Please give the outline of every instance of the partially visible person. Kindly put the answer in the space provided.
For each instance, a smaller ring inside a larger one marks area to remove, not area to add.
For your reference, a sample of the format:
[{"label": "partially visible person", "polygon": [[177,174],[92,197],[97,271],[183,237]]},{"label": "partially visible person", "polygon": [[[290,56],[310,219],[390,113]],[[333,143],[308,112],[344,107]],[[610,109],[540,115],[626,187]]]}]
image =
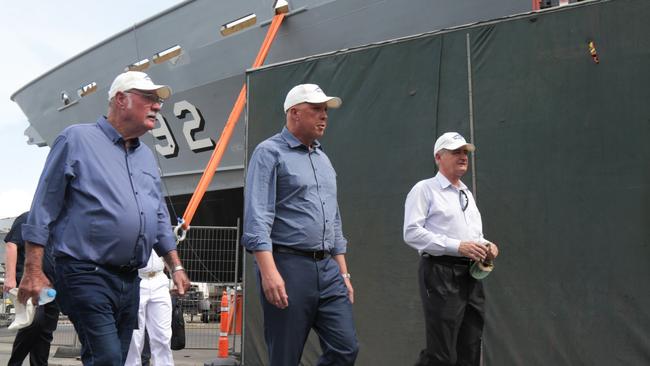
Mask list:
[{"label": "partially visible person", "polygon": [[314,328],[319,337],[323,353],[317,365],[345,366],[354,364],[358,351],[358,344],[352,315],[353,289],[345,258],[348,243],[343,234],[337,199],[336,172],[318,140],[324,134],[328,121],[327,109],[340,107],[341,98],[328,96],[315,84],[302,84],[291,89],[285,98],[286,125],[281,132],[260,143],[253,152],[248,168],[245,189],[245,209],[243,245],[255,255],[256,268],[262,293],[261,299],[264,316],[265,337],[271,366],[298,366],[309,331]]},{"label": "partially visible person", "polygon": [[[10,358],[7,366],[21,366],[28,353],[30,366],[44,366],[48,365],[50,346],[53,339],[53,333],[57,327],[59,315],[59,308],[54,300],[44,305],[36,307],[32,324],[19,330],[15,337]],[[15,288],[21,280],[25,255],[25,248],[21,230],[22,225],[26,220],[29,212],[25,212],[16,218],[4,240],[6,244],[5,275],[3,290],[6,293]],[[54,279],[52,258],[48,255],[44,255],[43,271],[50,281]]]},{"label": "partially visible person", "polygon": [[148,333],[145,326],[144,337],[144,343],[141,354],[141,360],[142,366],[150,366],[151,354],[150,344],[149,339]]},{"label": "partially visible person", "polygon": [[169,216],[161,189],[161,180],[156,159],[150,149],[138,138],[154,127],[164,99],[172,95],[169,86],[154,84],[146,73],[129,71],[116,76],[108,92],[108,114],[98,118],[97,123],[72,125],[64,130],[53,143],[37,188],[30,213],[22,231],[26,244],[25,272],[18,293],[19,301],[25,303],[29,297],[36,301],[42,288],[51,284],[43,272],[41,264],[45,248],[51,246],[56,260],[56,287],[59,306],[72,322],[82,344],[81,357],[84,365],[123,365],[126,360],[133,330],[137,323],[140,279],[138,269],[145,266],[153,249],[164,258],[172,273],[173,281],[180,295],[184,294],[190,283],[179,258]]},{"label": "partially visible person", "polygon": [[130,366],[134,365],[139,366],[150,359],[142,353],[148,336],[150,358],[155,365],[173,365],[174,361],[170,345],[172,332],[171,327],[171,320],[172,312],[168,278],[164,272],[164,263],[153,251],[145,268],[139,269],[140,283],[140,299],[138,317],[138,329],[134,330],[128,354],[125,365]]},{"label": "partially visible person", "polygon": [[424,309],[426,332],[426,348],[421,353],[416,366],[437,366],[442,365],[479,366],[484,317],[485,299],[482,282],[473,278],[470,274],[471,261],[493,260],[498,254],[498,247],[484,238],[481,217],[472,193],[460,179],[468,171],[468,154],[475,150],[475,146],[469,143],[457,132],[448,132],[438,138],[434,147],[435,162],[440,170],[434,177],[418,182],[406,197],[403,233],[405,242],[420,253],[419,276],[420,294]]}]

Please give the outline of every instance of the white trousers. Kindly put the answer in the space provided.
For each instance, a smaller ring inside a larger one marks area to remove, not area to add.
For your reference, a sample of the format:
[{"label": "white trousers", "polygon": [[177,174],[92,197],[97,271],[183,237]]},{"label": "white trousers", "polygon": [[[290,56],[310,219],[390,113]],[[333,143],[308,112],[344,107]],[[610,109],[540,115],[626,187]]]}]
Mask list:
[{"label": "white trousers", "polygon": [[142,279],[140,286],[140,299],[138,319],[139,329],[134,329],[132,338],[128,354],[125,365],[130,366],[141,366],[141,354],[144,343],[145,326],[149,335],[152,364],[156,366],[169,366],[174,364],[170,343],[172,333],[171,326],[171,316],[172,312],[168,278],[161,272],[154,277]]}]

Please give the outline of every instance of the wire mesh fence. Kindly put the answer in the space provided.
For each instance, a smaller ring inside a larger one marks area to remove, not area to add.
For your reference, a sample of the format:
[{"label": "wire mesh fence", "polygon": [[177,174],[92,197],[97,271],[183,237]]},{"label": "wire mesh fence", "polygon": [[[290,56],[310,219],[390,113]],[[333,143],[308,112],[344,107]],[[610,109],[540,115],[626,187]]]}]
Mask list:
[{"label": "wire mesh fence", "polygon": [[[221,302],[224,291],[228,291],[229,306],[233,315],[229,316],[231,354],[241,352],[241,295],[242,291],[241,274],[241,248],[239,244],[239,225],[235,227],[213,227],[201,226],[191,227],[184,241],[179,244],[177,250],[191,282],[191,288],[179,301],[184,314],[186,338],[186,348],[207,349],[216,349],[218,344],[220,325]],[[78,347],[79,343],[74,328],[68,318],[62,314],[54,335],[52,345]],[[7,327],[14,318],[14,306],[4,298],[0,307],[0,327]],[[0,337],[0,341],[13,341],[13,338]]]}]

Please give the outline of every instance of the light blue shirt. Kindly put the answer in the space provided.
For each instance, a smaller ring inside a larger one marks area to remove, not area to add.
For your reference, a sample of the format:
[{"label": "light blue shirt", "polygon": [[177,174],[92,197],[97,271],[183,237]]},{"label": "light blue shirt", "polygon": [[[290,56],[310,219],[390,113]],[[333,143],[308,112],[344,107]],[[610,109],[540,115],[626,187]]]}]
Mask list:
[{"label": "light blue shirt", "polygon": [[161,180],[155,158],[150,149],[136,139],[129,149],[125,151],[123,138],[103,116],[94,124],[81,124],[69,126],[54,141],[38,185],[27,222],[22,229],[24,240],[37,245],[53,245],[54,257],[65,256],[107,265],[128,265],[144,267],[153,247],[160,256],[176,248],[170,220],[161,189]]},{"label": "light blue shirt", "polygon": [[347,240],[343,236],[337,198],[336,173],[329,159],[316,140],[311,151],[285,128],[281,132],[264,141],[257,146],[253,153],[248,166],[245,188],[245,205],[242,244],[248,249],[254,251],[271,251],[273,243],[288,246],[307,251],[327,250],[333,255],[346,253]]}]

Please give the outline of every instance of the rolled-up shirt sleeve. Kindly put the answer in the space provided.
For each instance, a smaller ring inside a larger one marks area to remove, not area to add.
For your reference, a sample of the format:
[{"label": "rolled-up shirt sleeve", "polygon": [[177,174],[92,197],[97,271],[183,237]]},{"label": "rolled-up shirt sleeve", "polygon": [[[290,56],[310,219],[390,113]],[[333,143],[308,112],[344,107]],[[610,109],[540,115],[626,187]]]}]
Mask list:
[{"label": "rolled-up shirt sleeve", "polygon": [[60,134],[54,142],[49,153],[34,196],[27,221],[22,227],[23,239],[29,243],[45,246],[48,242],[51,224],[58,218],[64,206],[64,202],[69,181],[75,178],[74,166],[74,162],[68,159],[69,151],[72,147],[66,136]]},{"label": "rolled-up shirt sleeve", "polygon": [[403,238],[405,243],[417,250],[421,254],[424,252],[436,255],[456,254],[461,241],[438,232],[429,228],[425,227],[429,207],[431,207],[433,198],[425,188],[423,184],[416,184],[406,197],[405,207],[403,233]]},{"label": "rolled-up shirt sleeve", "polygon": [[276,171],[278,162],[276,154],[271,150],[261,145],[255,149],[249,163],[245,186],[244,221],[242,241],[242,245],[247,249],[253,251],[272,251],[272,246],[271,233],[273,222],[275,217],[276,189],[277,180],[276,175]]}]

